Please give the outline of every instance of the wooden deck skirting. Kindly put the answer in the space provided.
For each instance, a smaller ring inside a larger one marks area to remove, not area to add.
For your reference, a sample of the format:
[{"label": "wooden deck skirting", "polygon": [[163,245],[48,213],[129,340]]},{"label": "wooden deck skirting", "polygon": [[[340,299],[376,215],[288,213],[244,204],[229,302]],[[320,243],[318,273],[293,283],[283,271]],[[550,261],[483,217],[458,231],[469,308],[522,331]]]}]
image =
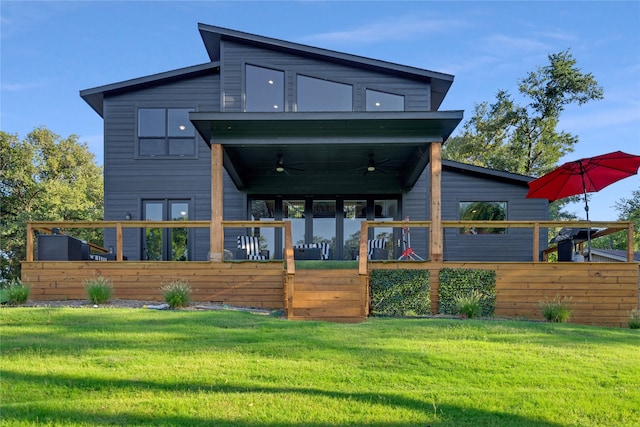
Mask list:
[{"label": "wooden deck skirting", "polygon": [[113,298],[155,301],[164,301],[160,287],[174,280],[186,280],[192,290],[191,297],[192,301],[221,303],[235,306],[258,307],[270,309],[284,309],[284,290],[283,285],[284,275],[282,262],[256,262],[228,263],[193,262],[137,262],[37,261],[22,264],[22,279],[32,286],[31,298],[35,300],[85,300],[87,296],[83,281],[100,276],[113,280],[114,290]]},{"label": "wooden deck skirting", "polygon": [[604,326],[627,327],[630,310],[639,308],[639,267],[637,263],[499,263],[467,262],[455,263],[451,262],[439,263],[421,262],[379,263],[370,263],[370,269],[426,269],[430,271],[432,313],[438,313],[439,270],[443,268],[483,269],[496,271],[496,317],[517,318],[536,320],[543,320],[540,310],[540,302],[553,299],[557,294],[561,297],[571,297],[570,306],[572,310],[571,323]]},{"label": "wooden deck skirting", "polygon": [[[212,223],[205,221],[173,222],[66,222],[29,223],[27,237],[27,261],[22,263],[22,280],[32,286],[31,299],[38,300],[86,300],[84,281],[101,275],[114,281],[114,298],[162,301],[160,287],[174,280],[187,280],[192,289],[192,300],[198,302],[216,302],[232,305],[285,310],[289,319],[316,319],[340,321],[363,321],[369,312],[369,270],[374,269],[426,269],[430,271],[432,312],[438,313],[438,274],[441,268],[466,268],[496,270],[497,299],[495,315],[499,317],[541,319],[539,302],[552,299],[557,295],[571,297],[572,322],[591,325],[626,327],[630,310],[638,308],[639,271],[637,263],[545,263],[536,259],[531,262],[391,262],[368,262],[366,240],[369,227],[390,226],[432,227],[431,221],[412,221],[362,222],[359,267],[352,270],[296,270],[293,258],[290,223],[286,221],[259,223],[260,227],[284,227],[285,241],[284,260],[232,262],[186,262],[122,261],[122,228],[151,227],[209,227]],[[48,232],[52,227],[87,228],[117,228],[117,262],[68,261],[33,261],[33,230]],[[534,227],[533,253],[538,254],[537,237],[541,227],[585,227],[586,222],[522,222],[508,221],[486,222],[442,221],[443,227],[478,226]],[[605,233],[626,229],[631,242],[634,230],[631,222],[606,223],[590,222],[591,227],[608,227]],[[257,223],[250,221],[222,221],[222,227],[253,227]],[[632,248],[627,248],[628,258],[632,259]]]},{"label": "wooden deck skirting", "polygon": [[[23,264],[23,280],[32,286],[31,298],[35,300],[87,299],[83,281],[101,275],[114,281],[114,298],[162,301],[161,286],[173,280],[187,280],[192,288],[192,300],[198,302],[217,302],[232,305],[287,310],[287,317],[293,319],[312,319],[351,322],[364,320],[368,313],[368,275],[360,275],[356,269],[344,270],[298,270],[293,274],[287,274],[281,261],[217,263],[203,262],[134,262],[36,261]],[[541,320],[539,302],[552,299],[557,295],[571,297],[572,323],[591,325],[626,327],[630,310],[638,308],[639,271],[637,263],[490,263],[372,262],[369,269],[426,269],[430,271],[432,312],[438,313],[438,274],[441,268],[487,269],[496,271],[497,301],[495,315],[501,317]]]}]

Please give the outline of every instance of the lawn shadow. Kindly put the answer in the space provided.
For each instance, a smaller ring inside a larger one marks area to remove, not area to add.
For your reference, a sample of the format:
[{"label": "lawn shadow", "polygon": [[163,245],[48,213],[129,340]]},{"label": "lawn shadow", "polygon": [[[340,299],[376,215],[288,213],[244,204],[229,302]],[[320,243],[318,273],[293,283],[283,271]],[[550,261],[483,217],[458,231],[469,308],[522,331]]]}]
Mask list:
[{"label": "lawn shadow", "polygon": [[[390,408],[404,408],[424,415],[424,422],[369,422],[361,425],[376,427],[399,427],[420,426],[457,427],[474,426],[560,427],[562,424],[530,419],[513,414],[483,411],[475,408],[433,403],[428,399],[422,400],[391,393],[367,392],[353,393],[313,388],[291,387],[261,387],[227,384],[163,383],[146,380],[106,380],[98,378],[79,378],[74,376],[30,374],[1,370],[0,375],[6,383],[23,383],[47,388],[56,383],[69,387],[94,393],[98,390],[108,390],[116,394],[155,391],[183,396],[190,393],[196,394],[209,393],[216,395],[256,394],[276,399],[278,395],[299,395],[330,399],[356,401],[366,405],[384,405]],[[250,419],[232,419],[208,417],[174,415],[150,416],[130,413],[108,414],[100,410],[67,410],[55,409],[37,402],[22,402],[16,405],[1,404],[4,423],[41,423],[54,425],[72,423],[91,425],[136,425],[209,426],[244,426],[251,425],[292,427],[347,426],[355,425],[350,421],[339,422],[277,421],[253,423]],[[88,400],[84,405],[92,406]],[[96,401],[98,409],[101,402]]]}]

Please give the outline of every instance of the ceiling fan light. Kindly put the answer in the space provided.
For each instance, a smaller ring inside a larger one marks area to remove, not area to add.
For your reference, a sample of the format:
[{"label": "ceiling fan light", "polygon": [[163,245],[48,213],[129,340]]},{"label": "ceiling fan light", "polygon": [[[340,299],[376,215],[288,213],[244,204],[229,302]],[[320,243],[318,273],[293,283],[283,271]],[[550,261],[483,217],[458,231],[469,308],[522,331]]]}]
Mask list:
[{"label": "ceiling fan light", "polygon": [[285,170],[283,166],[278,165],[275,170],[277,171],[275,172],[284,172],[284,170]]},{"label": "ceiling fan light", "polygon": [[372,172],[376,170],[375,166],[374,165],[370,165],[367,167],[367,171]]}]

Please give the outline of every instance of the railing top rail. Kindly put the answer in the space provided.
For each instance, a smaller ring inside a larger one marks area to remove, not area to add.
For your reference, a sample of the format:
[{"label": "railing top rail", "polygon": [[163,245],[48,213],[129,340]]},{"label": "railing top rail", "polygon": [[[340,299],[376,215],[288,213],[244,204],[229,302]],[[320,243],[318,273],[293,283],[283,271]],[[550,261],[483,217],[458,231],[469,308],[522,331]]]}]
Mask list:
[{"label": "railing top rail", "polygon": [[[112,221],[32,221],[28,223],[35,230],[50,232],[52,228],[114,228],[119,226],[123,228],[208,228],[212,225],[210,221],[199,221],[195,220],[181,221],[148,221],[134,220]],[[260,226],[261,227],[283,227],[286,221],[245,221],[222,221],[223,227],[232,228],[237,227],[239,228]]]}]

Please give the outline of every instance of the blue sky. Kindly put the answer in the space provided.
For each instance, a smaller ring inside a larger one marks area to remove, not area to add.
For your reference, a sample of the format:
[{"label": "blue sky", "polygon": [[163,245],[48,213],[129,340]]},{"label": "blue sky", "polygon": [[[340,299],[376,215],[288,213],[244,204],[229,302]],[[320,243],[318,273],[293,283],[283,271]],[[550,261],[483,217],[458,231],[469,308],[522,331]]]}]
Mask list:
[{"label": "blue sky", "polygon": [[[78,134],[102,162],[102,120],[79,96],[78,91],[209,61],[196,27],[199,22],[455,75],[455,80],[441,110],[465,110],[465,119],[471,116],[475,103],[494,100],[496,92],[502,88],[517,96],[517,81],[548,62],[547,55],[569,49],[583,72],[591,72],[604,89],[605,99],[566,109],[558,128],[580,137],[575,151],[560,161],[572,160],[618,150],[640,155],[640,1],[466,1],[258,1],[49,1],[45,2],[0,0],[0,43],[1,58],[0,129],[23,137],[40,124],[63,136]],[[640,177],[635,176],[619,182],[591,196],[590,215],[591,220],[615,220],[614,203],[640,187]],[[584,218],[584,210],[580,203],[569,209]]]}]

